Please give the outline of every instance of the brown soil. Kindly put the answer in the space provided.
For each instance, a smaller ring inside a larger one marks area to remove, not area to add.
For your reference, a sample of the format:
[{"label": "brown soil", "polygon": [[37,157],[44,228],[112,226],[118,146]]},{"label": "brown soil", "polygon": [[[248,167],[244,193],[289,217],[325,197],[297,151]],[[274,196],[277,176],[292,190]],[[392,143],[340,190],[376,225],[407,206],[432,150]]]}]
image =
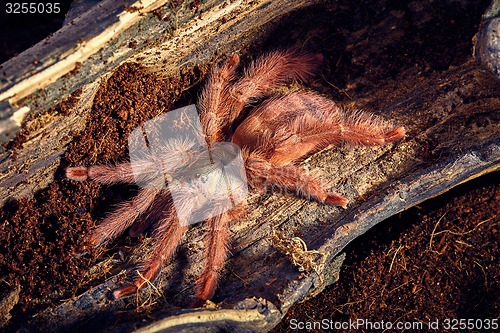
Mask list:
[{"label": "brown soil", "polygon": [[[135,187],[115,186],[105,187],[91,182],[77,183],[65,179],[63,169],[69,165],[90,165],[126,159],[127,153],[127,137],[131,130],[158,114],[179,106],[193,103],[208,67],[196,68],[192,71],[180,72],[178,78],[162,79],[147,73],[138,65],[129,64],[121,67],[98,92],[85,131],[77,134],[64,156],[53,183],[30,199],[8,202],[0,213],[0,242],[8,245],[0,248],[0,297],[16,286],[21,287],[20,300],[10,313],[14,316],[4,330],[14,332],[33,315],[101,282],[114,271],[107,271],[97,278],[89,279],[85,274],[92,265],[107,255],[118,252],[126,257],[132,247],[143,240],[143,236],[135,239],[123,236],[107,249],[108,253],[96,252],[79,257],[71,255],[81,239],[114,205],[131,197],[136,191]],[[393,320],[419,320],[426,323],[429,319],[497,317],[498,313],[498,257],[498,226],[493,219],[499,207],[497,175],[488,177],[459,189],[453,195],[436,199],[382,224],[351,246],[347,251],[349,257],[340,282],[323,293],[319,298],[294,308],[276,331],[286,331],[290,318],[304,318],[341,320],[359,318]],[[344,103],[360,98],[369,109],[375,109],[387,102],[398,80],[409,73],[432,75],[470,60],[472,39],[486,5],[474,1],[444,3],[411,1],[380,1],[343,2],[335,13],[313,8],[291,16],[278,25],[266,41],[255,43],[254,54],[246,53],[244,60],[280,46],[298,45],[325,55],[325,63],[321,78],[313,83],[315,88]],[[26,128],[7,148],[14,151],[28,134]],[[65,113],[71,102],[54,107],[51,112]],[[387,19],[399,27],[393,31],[385,31]],[[369,96],[378,90],[379,96]]]}]

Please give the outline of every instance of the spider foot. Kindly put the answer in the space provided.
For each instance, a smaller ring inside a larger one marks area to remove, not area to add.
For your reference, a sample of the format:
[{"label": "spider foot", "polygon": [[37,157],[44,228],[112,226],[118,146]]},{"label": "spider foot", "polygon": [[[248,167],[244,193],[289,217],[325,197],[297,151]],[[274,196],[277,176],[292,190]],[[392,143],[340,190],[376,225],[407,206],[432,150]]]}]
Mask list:
[{"label": "spider foot", "polygon": [[325,198],[324,202],[329,205],[335,205],[340,206],[345,209],[346,208],[347,208],[348,199],[344,197],[337,195],[330,194]]},{"label": "spider foot", "polygon": [[393,142],[394,141],[403,138],[405,135],[405,130],[403,127],[399,127],[394,130],[388,133],[386,133],[384,139],[385,143]]},{"label": "spider foot", "polygon": [[134,284],[130,284],[132,285],[126,285],[128,286],[118,288],[112,291],[112,296],[114,300],[120,299],[120,298],[128,296],[137,292],[139,288]]},{"label": "spider foot", "polygon": [[66,177],[69,179],[77,181],[85,181],[88,177],[88,169],[87,167],[83,167],[79,166],[81,167],[68,167],[66,170]]}]

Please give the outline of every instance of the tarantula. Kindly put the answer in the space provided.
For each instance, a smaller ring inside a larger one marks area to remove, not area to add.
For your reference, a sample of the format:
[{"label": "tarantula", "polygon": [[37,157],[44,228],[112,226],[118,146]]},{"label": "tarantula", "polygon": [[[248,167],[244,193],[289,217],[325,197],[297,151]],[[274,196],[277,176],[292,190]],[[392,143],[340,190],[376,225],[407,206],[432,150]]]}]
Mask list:
[{"label": "tarantula", "polygon": [[[155,186],[142,186],[135,197],[121,205],[101,222],[86,239],[85,246],[96,247],[118,236],[130,227],[129,234],[134,237],[152,225],[154,244],[150,254],[139,267],[140,275],[132,282],[113,291],[113,297],[118,298],[132,294],[158,275],[162,267],[173,255],[190,223],[182,223],[179,218],[198,213],[197,221],[205,220],[208,224],[205,252],[206,263],[197,283],[195,307],[213,297],[221,270],[227,258],[230,239],[229,223],[244,216],[245,192],[236,201],[231,209],[225,209],[221,203],[224,199],[212,190],[220,186],[221,175],[214,177],[208,175],[239,157],[244,163],[243,172],[234,171],[227,181],[239,189],[247,181],[252,190],[265,192],[271,188],[279,188],[293,194],[327,204],[346,207],[347,199],[330,191],[316,178],[293,163],[332,144],[343,142],[368,146],[385,144],[404,137],[404,128],[394,126],[369,113],[358,111],[352,112],[341,109],[332,101],[312,91],[294,91],[276,96],[277,89],[295,80],[303,82],[313,75],[323,61],[323,55],[287,50],[268,53],[255,60],[239,76],[236,71],[240,61],[237,55],[230,56],[221,66],[214,66],[198,100],[197,107],[203,135],[196,138],[197,142],[179,140],[176,145],[165,142],[155,154],[139,158],[136,167],[130,162],[113,165],[100,165],[88,167],[70,167],[65,171],[68,178],[79,181],[89,178],[105,184],[146,182]],[[161,183],[166,181],[174,185],[173,174],[188,184],[188,190],[181,191],[181,205],[174,205],[171,186],[165,187]],[[203,154],[202,146],[208,146],[210,154]],[[225,147],[220,144],[230,142],[238,146]],[[170,174],[165,174],[164,163],[169,165]],[[204,192],[198,186],[210,184]]]}]

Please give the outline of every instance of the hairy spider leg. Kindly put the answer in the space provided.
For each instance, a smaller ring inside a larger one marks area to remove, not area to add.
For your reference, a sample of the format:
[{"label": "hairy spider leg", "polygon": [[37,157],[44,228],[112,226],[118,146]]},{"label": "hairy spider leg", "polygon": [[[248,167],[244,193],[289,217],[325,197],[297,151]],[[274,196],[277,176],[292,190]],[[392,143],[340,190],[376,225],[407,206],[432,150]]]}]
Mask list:
[{"label": "hairy spider leg", "polygon": [[130,227],[129,232],[129,236],[136,237],[147,229],[152,225],[159,221],[172,211],[172,200],[170,192],[166,189],[161,191],[155,199],[148,211],[141,215],[137,221]]},{"label": "hairy spider leg", "polygon": [[158,189],[148,189],[144,188],[139,190],[138,194],[133,198],[120,204],[114,211],[106,216],[95,228],[88,237],[85,243],[86,246],[96,247],[102,244],[106,241],[114,239],[120,235],[135,222],[138,217],[148,210],[151,205],[154,201],[157,195],[162,190]]},{"label": "hairy spider leg", "polygon": [[174,211],[171,209],[169,214],[158,221],[158,225],[153,234],[155,241],[153,249],[148,257],[139,267],[140,274],[133,282],[113,291],[113,297],[116,299],[130,295],[145,286],[156,278],[166,262],[172,258],[182,238],[183,234],[187,229],[188,225],[179,223]]},{"label": "hairy spider leg", "polygon": [[[244,204],[242,202],[231,210],[223,212],[207,220],[209,229],[205,235],[205,256],[206,260],[203,271],[197,282],[196,298],[191,307],[200,307],[207,300],[211,298],[216,290],[221,271],[225,264],[229,251],[230,234],[229,227],[230,222],[236,220],[242,216],[244,212]],[[218,208],[214,208],[215,212]]]},{"label": "hairy spider leg", "polygon": [[234,82],[235,70],[239,63],[239,58],[236,54],[231,57],[220,67],[214,68],[204,89],[199,97],[198,105],[202,126],[207,138],[207,142],[224,141],[224,132],[227,136],[232,124],[240,115],[243,110],[252,100],[263,97],[284,84],[294,79],[303,81],[312,76],[323,60],[323,56],[319,54],[314,55],[293,50],[276,51],[260,57],[249,65],[242,78]]},{"label": "hairy spider leg", "polygon": [[[147,211],[155,199],[157,195],[161,192],[161,188],[141,188],[138,193],[137,196],[119,205],[117,209],[104,218],[104,219],[92,232],[87,238],[85,242],[80,246],[79,251],[84,252],[89,247],[96,247],[108,240],[112,240],[124,232],[124,230],[131,226],[140,215]],[[101,165],[89,167],[71,167],[66,169],[66,176],[70,179],[79,181],[83,181],[88,178],[105,184],[122,183],[134,183],[136,179],[130,163],[122,163],[115,165]],[[153,168],[154,163],[144,162],[141,171],[141,177],[146,178],[157,178],[158,174]],[[147,169],[150,163],[152,167]]]},{"label": "hairy spider leg", "polygon": [[259,57],[246,68],[243,77],[236,82],[230,89],[230,93],[233,98],[231,108],[229,109],[228,120],[230,126],[240,115],[242,110],[250,103],[255,100],[269,95],[273,90],[294,80],[302,81],[303,82],[314,75],[323,60],[322,54],[314,54],[302,52],[294,49],[290,49],[285,51],[274,51]]},{"label": "hairy spider leg", "polygon": [[331,205],[337,205],[345,207],[348,202],[347,199],[339,195],[327,191],[318,179],[308,174],[302,169],[292,164],[282,165],[267,160],[260,154],[256,151],[249,153],[245,153],[246,161],[247,178],[251,186],[260,190],[267,191],[271,186],[276,185],[282,189],[289,191],[293,194],[309,199],[314,198],[319,201]]},{"label": "hairy spider leg", "polygon": [[[165,204],[169,210],[157,225],[154,232],[155,245],[149,258],[139,268],[140,275],[132,282],[116,290],[113,294],[115,298],[123,297],[135,292],[139,289],[146,285],[147,281],[152,281],[157,276],[165,262],[174,254],[183,234],[190,224],[188,223],[179,222],[178,215],[184,216],[197,210],[207,208],[204,206],[200,206],[198,202],[194,202],[192,193],[188,192],[178,192],[186,197],[179,202],[183,204],[173,207],[173,201],[170,195]],[[220,235],[215,237],[222,247],[218,247],[209,241],[207,252],[210,258],[207,261],[207,265],[211,265],[213,261],[216,265],[222,259],[223,263],[225,259],[225,255],[221,252],[226,249],[227,237],[220,237],[227,231],[219,229],[220,225],[216,231],[210,230],[209,235],[213,232],[220,233]],[[219,215],[216,219],[224,215],[222,206],[216,205],[215,207],[209,208],[212,214]],[[216,285],[211,278],[217,278],[217,275],[209,275],[205,278],[206,282],[200,282],[199,285],[212,284]],[[214,218],[208,220],[210,224]],[[214,256],[209,254],[215,251]],[[217,197],[213,200],[217,203]],[[212,256],[215,260],[211,260]]]},{"label": "hairy spider leg", "polygon": [[112,184],[121,183],[132,184],[138,182],[152,182],[157,180],[162,174],[161,170],[158,166],[158,162],[151,160],[141,160],[141,163],[134,163],[134,169],[130,162],[121,163],[114,165],[99,165],[88,167],[78,166],[80,167],[68,167],[66,170],[66,174],[67,178],[77,181],[83,181],[89,178],[100,183],[109,185]]},{"label": "hairy spider leg", "polygon": [[197,105],[200,113],[200,117],[202,128],[208,143],[214,142],[223,141],[223,131],[226,115],[223,110],[227,109],[227,104],[230,98],[228,90],[231,83],[235,76],[235,69],[239,63],[239,57],[235,54],[225,61],[221,67],[214,66],[205,87],[199,97]]},{"label": "hairy spider leg", "polygon": [[233,137],[233,142],[241,146],[262,151],[269,160],[280,165],[284,165],[318,151],[332,144],[337,144],[343,141],[347,143],[366,146],[382,145],[404,137],[406,131],[401,127],[396,127],[374,115],[367,112],[357,111],[347,111],[337,106],[333,101],[313,93],[294,92],[284,96],[267,101],[240,124]]}]

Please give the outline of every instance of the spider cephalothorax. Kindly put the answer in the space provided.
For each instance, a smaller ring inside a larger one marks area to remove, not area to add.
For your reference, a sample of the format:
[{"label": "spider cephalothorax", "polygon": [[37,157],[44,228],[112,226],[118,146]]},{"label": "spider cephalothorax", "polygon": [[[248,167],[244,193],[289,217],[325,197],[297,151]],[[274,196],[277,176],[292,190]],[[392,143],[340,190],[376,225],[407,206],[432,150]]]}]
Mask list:
[{"label": "spider cephalothorax", "polygon": [[[111,166],[71,167],[67,169],[67,178],[81,181],[88,178],[107,184],[145,182],[136,196],[123,204],[104,219],[88,237],[85,243],[89,246],[96,247],[116,237],[130,227],[129,234],[135,236],[150,226],[154,227],[153,236],[155,242],[150,254],[139,268],[141,275],[131,283],[112,292],[118,298],[134,293],[148,281],[156,277],[165,263],[171,258],[189,224],[180,222],[195,216],[209,224],[205,247],[205,268],[197,283],[197,305],[212,297],[221,270],[227,257],[229,240],[229,223],[243,216],[245,203],[244,196],[229,199],[234,205],[230,210],[221,203],[228,198],[219,197],[216,190],[222,180],[236,188],[242,188],[248,183],[251,190],[265,191],[274,186],[294,194],[331,205],[347,206],[347,199],[331,192],[317,179],[293,163],[329,145],[344,142],[362,145],[381,145],[404,137],[404,129],[390,124],[369,113],[342,110],[332,101],[313,92],[293,91],[282,95],[270,97],[277,89],[293,80],[303,81],[313,74],[322,61],[322,56],[288,50],[269,53],[252,62],[240,76],[235,73],[240,59],[235,54],[220,66],[215,66],[199,98],[197,106],[203,135],[191,140],[179,140],[178,144],[164,143],[158,152],[140,157],[136,164],[124,163]],[[228,176],[217,171],[227,166],[236,158],[240,158],[244,166],[240,173],[237,169]],[[269,98],[248,112],[246,108],[264,98]],[[174,205],[173,188],[181,200]],[[163,168],[166,163],[172,172],[165,173]],[[176,187],[177,182],[187,183],[186,187]],[[210,154],[206,154],[204,146],[209,148]],[[166,180],[170,186],[163,186]]]}]

